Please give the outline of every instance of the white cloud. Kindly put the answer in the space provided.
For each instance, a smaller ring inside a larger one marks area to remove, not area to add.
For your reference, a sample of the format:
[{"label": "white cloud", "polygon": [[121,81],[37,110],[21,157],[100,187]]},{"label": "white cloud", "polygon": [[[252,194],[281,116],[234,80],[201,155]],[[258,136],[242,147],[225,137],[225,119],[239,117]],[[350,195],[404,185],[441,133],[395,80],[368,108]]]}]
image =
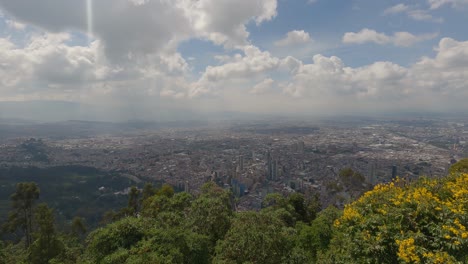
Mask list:
[{"label": "white cloud", "polygon": [[385,15],[394,14],[403,13],[409,10],[409,6],[406,5],[401,3],[396,5],[395,5],[386,9],[384,12]]},{"label": "white cloud", "polygon": [[390,7],[385,10],[383,14],[386,15],[405,14],[410,18],[417,21],[430,21],[438,23],[442,23],[444,19],[440,18],[436,18],[432,16],[429,12],[430,11],[415,8],[414,6],[409,6],[401,3]]},{"label": "white cloud", "polygon": [[[86,32],[88,28],[85,11],[84,1],[72,0],[14,1],[0,0],[0,6],[6,10],[5,18],[19,24],[9,23],[11,31],[21,31],[26,24],[25,38],[19,41],[0,36],[0,100],[15,98],[26,99],[61,99],[106,101],[138,106],[144,102],[149,106],[159,108],[196,104],[233,109],[268,109],[278,111],[309,111],[315,109],[352,110],[360,106],[364,110],[420,106],[440,99],[440,104],[449,107],[466,107],[463,99],[468,98],[468,88],[466,82],[468,78],[468,42],[445,38],[440,41],[433,57],[424,57],[413,65],[405,67],[389,61],[379,61],[359,67],[348,67],[343,60],[335,56],[314,55],[310,63],[285,54],[278,56],[249,42],[247,23],[264,23],[276,17],[276,0],[185,0],[163,1],[137,0],[108,0],[94,1],[93,22],[94,39],[91,43],[75,45],[83,41],[73,39],[76,31]],[[385,33],[365,28],[358,32],[349,32],[343,35],[343,43],[375,43],[383,45],[410,46],[421,41],[436,38],[436,33],[416,35],[406,32]],[[210,41],[228,48],[206,58],[197,55],[197,64],[216,59],[215,64],[207,66],[201,74],[194,73],[178,49],[179,42],[195,38]],[[312,41],[306,31],[291,31],[277,45],[290,45]],[[413,7],[402,4],[386,11],[386,15],[403,13],[418,19],[430,19]],[[446,5],[457,6],[454,1],[434,2],[434,8]],[[56,5],[60,13],[50,12],[50,5]],[[273,92],[279,88],[283,93]],[[262,96],[253,96],[248,94],[262,94]]]},{"label": "white cloud", "polygon": [[[390,62],[376,62],[366,66],[354,68],[345,66],[343,62],[337,57],[327,57],[320,55],[314,56],[313,63],[303,65],[296,74],[294,74],[291,81],[283,85],[285,94],[298,98],[313,100],[319,97],[321,101],[327,101],[331,104],[339,102],[344,104],[340,107],[351,107],[359,105],[365,109],[371,105],[379,109],[387,108],[391,109],[400,106],[418,109],[429,106],[433,108],[442,107],[466,109],[463,102],[468,94],[468,87],[466,82],[468,75],[466,68],[468,64],[468,41],[461,42],[448,38],[443,38],[436,49],[437,55],[433,58],[423,58],[418,62],[406,68]],[[435,101],[439,105],[432,105]]]},{"label": "white cloud", "polygon": [[419,42],[436,38],[438,35],[438,33],[423,34],[419,35],[414,35],[410,33],[406,32],[395,32],[392,38],[393,45],[406,47],[411,46]]},{"label": "white cloud", "polygon": [[225,79],[240,78],[246,78],[254,76],[276,68],[280,62],[279,58],[272,57],[270,53],[266,51],[262,51],[254,46],[245,46],[243,49],[245,55],[241,57],[235,56],[231,62],[218,66],[208,66],[205,71],[201,79],[213,82],[227,80]]},{"label": "white cloud", "polygon": [[427,0],[428,4],[429,4],[431,9],[437,9],[445,5],[448,5],[454,8],[460,7],[466,5],[468,5],[468,0]]},{"label": "white cloud", "polygon": [[249,92],[249,93],[254,94],[262,94],[268,92],[272,87],[274,83],[274,80],[270,78],[267,78],[262,81],[254,86]]},{"label": "white cloud", "polygon": [[356,33],[352,32],[349,32],[345,33],[342,39],[343,43],[348,43],[361,44],[369,42],[373,42],[379,44],[386,44],[390,42],[390,37],[386,35],[383,33],[379,33],[374,30],[373,30],[365,28],[360,31]]},{"label": "white cloud", "polygon": [[345,33],[342,39],[343,43],[352,44],[362,44],[371,42],[376,43],[381,45],[388,44],[392,44],[397,46],[406,47],[410,46],[418,42],[432,39],[437,37],[437,33],[414,35],[408,32],[396,32],[391,36],[369,29],[365,28],[360,31],[356,33],[350,32]]},{"label": "white cloud", "polygon": [[289,32],[288,32],[284,38],[280,40],[275,42],[275,45],[281,47],[294,45],[307,43],[312,41],[312,40],[309,34],[303,30],[294,30]]},{"label": "white cloud", "polygon": [[237,54],[229,58],[223,57],[223,60],[227,62],[219,66],[208,66],[205,71],[197,82],[191,84],[190,93],[191,98],[215,92],[220,89],[220,86],[225,86],[226,82],[251,80],[252,78],[256,78],[276,69],[280,66],[281,60],[272,56],[268,51],[262,51],[254,46],[251,45],[243,47],[244,56]]},{"label": "white cloud", "polygon": [[237,1],[223,0],[177,0],[175,5],[182,9],[185,15],[189,20],[194,32],[198,36],[203,37],[208,39],[219,45],[224,45],[229,48],[246,45],[249,33],[244,25],[253,20],[258,25],[266,21],[273,19],[277,14],[277,0],[241,0]]},{"label": "white cloud", "polygon": [[26,27],[26,25],[17,21],[13,20],[6,20],[6,23],[9,28],[17,30],[24,30]]},{"label": "white cloud", "polygon": [[[248,22],[253,20],[258,24],[270,20],[276,16],[277,0],[184,0],[162,1],[124,0],[109,0],[91,1],[92,5],[89,9],[85,0],[46,0],[40,1],[20,0],[16,1],[0,0],[0,6],[9,14],[13,16],[21,22],[33,24],[51,31],[57,32],[75,29],[85,32],[91,29],[94,36],[102,41],[107,55],[112,60],[120,63],[129,59],[169,50],[174,50],[180,41],[188,38],[199,37],[208,39],[217,44],[233,47],[246,45],[249,34],[245,26]],[[51,6],[56,10],[61,12],[51,12]]]}]

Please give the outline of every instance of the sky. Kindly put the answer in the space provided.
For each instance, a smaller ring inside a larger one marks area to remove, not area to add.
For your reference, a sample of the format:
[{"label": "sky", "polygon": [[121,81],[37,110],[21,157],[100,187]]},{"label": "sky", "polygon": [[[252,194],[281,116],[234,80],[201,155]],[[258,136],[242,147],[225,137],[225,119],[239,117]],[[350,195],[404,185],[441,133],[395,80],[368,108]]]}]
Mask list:
[{"label": "sky", "polygon": [[120,116],[130,112],[136,115],[177,112],[189,113],[202,112],[233,112],[263,114],[355,114],[399,112],[463,112],[468,110],[468,0],[234,0],[0,0],[0,102],[42,101],[47,102],[60,101],[117,109]]}]

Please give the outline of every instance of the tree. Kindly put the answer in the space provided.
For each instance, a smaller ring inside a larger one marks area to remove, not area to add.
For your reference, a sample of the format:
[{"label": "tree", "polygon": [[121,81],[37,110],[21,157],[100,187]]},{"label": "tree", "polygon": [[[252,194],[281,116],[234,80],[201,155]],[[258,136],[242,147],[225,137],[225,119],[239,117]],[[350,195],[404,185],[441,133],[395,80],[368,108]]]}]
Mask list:
[{"label": "tree", "polygon": [[86,225],[84,219],[80,217],[74,217],[71,223],[71,234],[76,237],[82,237],[87,231]]},{"label": "tree", "polygon": [[317,218],[312,221],[311,226],[303,223],[299,223],[296,226],[297,232],[298,232],[295,238],[296,242],[296,248],[299,248],[298,252],[302,252],[309,257],[309,259],[315,262],[317,258],[318,253],[326,251],[333,236],[333,225],[335,220],[340,216],[341,212],[336,208],[331,206],[326,209],[322,211],[318,214]]},{"label": "tree", "polygon": [[163,185],[157,192],[158,195],[167,196],[165,197],[171,198],[174,194],[175,193],[174,190],[171,185],[165,184],[163,184]]},{"label": "tree", "polygon": [[120,249],[129,249],[134,246],[145,237],[150,227],[149,223],[145,219],[141,219],[132,217],[128,217],[105,226],[106,227],[95,230],[88,235],[87,242],[88,246],[86,251],[88,256],[91,260],[92,263],[99,263],[107,256],[113,254]]},{"label": "tree", "polygon": [[224,239],[219,241],[216,247],[216,253],[213,263],[253,263],[276,264],[285,263],[288,259],[293,245],[292,240],[294,229],[286,227],[283,221],[276,216],[273,212],[263,212],[259,213],[253,212],[243,212],[236,215],[229,230]]},{"label": "tree", "polygon": [[449,172],[450,174],[459,173],[468,173],[468,158],[464,158],[466,159],[462,159],[457,162],[450,167]]},{"label": "tree", "polygon": [[156,187],[155,189],[151,183],[146,183],[143,188],[142,195],[142,199],[141,197],[142,202],[143,202],[150,197],[156,194],[157,191]]},{"label": "tree", "polygon": [[377,185],[373,190],[366,193],[356,201],[348,205],[344,208],[342,216],[335,221],[334,226],[335,234],[330,244],[330,249],[324,262],[341,263],[465,263],[468,259],[468,220],[467,216],[468,208],[468,173],[453,174],[443,179],[432,179],[422,178],[413,184],[407,185],[400,184],[398,180],[388,184]]},{"label": "tree", "polygon": [[34,232],[34,236],[35,240],[31,246],[31,263],[38,263],[36,264],[48,263],[49,260],[57,256],[63,252],[64,248],[63,244],[58,238],[54,225],[55,219],[53,214],[53,210],[48,207],[45,203],[38,205],[35,211],[35,221],[37,228],[37,232]]},{"label": "tree", "polygon": [[128,201],[128,208],[131,215],[136,216],[138,212],[139,206],[139,199],[140,191],[134,186],[132,186],[128,195],[129,196]]},{"label": "tree", "polygon": [[222,189],[211,181],[202,186],[202,194],[196,200],[192,202],[189,215],[189,225],[194,232],[209,236],[212,244],[214,246],[218,240],[223,238],[230,226],[230,222],[232,215],[231,201],[229,193]]},{"label": "tree", "polygon": [[33,221],[34,203],[39,197],[40,191],[36,183],[32,182],[23,182],[16,185],[16,191],[11,196],[12,206],[12,210],[9,214],[8,220],[4,227],[5,230],[13,233],[19,228],[25,236],[25,245],[27,249],[32,243]]}]

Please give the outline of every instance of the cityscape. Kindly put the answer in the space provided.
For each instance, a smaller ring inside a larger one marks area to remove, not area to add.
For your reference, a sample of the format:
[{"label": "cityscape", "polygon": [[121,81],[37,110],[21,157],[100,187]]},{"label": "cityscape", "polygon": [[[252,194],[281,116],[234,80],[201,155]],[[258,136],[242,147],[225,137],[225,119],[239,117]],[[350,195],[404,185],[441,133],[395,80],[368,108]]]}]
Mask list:
[{"label": "cityscape", "polygon": [[[76,165],[94,168],[131,179],[136,183],[147,182],[157,182],[169,184],[178,190],[197,194],[204,183],[212,181],[221,187],[230,190],[237,197],[236,210],[259,210],[266,195],[273,192],[284,193],[299,192],[308,196],[315,195],[319,197],[323,207],[330,205],[342,206],[376,184],[388,182],[397,176],[410,182],[422,176],[439,177],[446,175],[449,167],[468,152],[468,119],[446,121],[442,119],[418,118],[385,119],[362,118],[335,119],[316,121],[221,121],[208,124],[194,122],[186,126],[167,125],[157,128],[153,123],[148,123],[127,132],[119,131],[114,128],[106,130],[88,130],[104,124],[75,121],[57,123],[61,127],[71,126],[75,131],[83,131],[74,135],[54,131],[48,138],[46,130],[43,137],[28,136],[23,127],[33,128],[41,125],[10,125],[11,130],[23,130],[24,137],[3,137],[0,142],[0,167],[19,166],[26,167],[30,166],[47,167]],[[364,176],[364,180],[354,189],[341,180],[338,173],[345,168],[350,168]],[[109,186],[93,186],[97,189]]]}]

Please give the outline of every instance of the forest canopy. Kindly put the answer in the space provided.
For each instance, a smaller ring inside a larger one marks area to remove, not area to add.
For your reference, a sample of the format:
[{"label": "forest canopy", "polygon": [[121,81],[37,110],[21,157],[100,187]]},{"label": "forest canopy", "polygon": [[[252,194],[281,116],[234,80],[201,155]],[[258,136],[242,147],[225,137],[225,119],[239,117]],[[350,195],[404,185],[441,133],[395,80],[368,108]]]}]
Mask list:
[{"label": "forest canopy", "polygon": [[176,193],[168,184],[157,189],[148,183],[143,189],[131,188],[128,199],[128,206],[118,211],[108,213],[99,228],[88,231],[82,218],[75,218],[67,228],[59,227],[55,222],[54,210],[45,204],[36,204],[37,199],[44,190],[39,190],[34,183],[19,183],[11,198],[12,209],[3,229],[6,236],[0,247],[0,263],[273,263],[464,263],[468,262],[468,175],[460,164],[454,164],[455,169],[447,177],[437,179],[423,177],[412,183],[398,178],[389,183],[379,184],[348,205],[342,211],[332,206],[321,211],[316,198],[297,193],[287,195],[273,194],[266,195],[261,211],[235,212],[233,194],[211,182],[205,183],[200,194],[196,197],[184,192]]}]

